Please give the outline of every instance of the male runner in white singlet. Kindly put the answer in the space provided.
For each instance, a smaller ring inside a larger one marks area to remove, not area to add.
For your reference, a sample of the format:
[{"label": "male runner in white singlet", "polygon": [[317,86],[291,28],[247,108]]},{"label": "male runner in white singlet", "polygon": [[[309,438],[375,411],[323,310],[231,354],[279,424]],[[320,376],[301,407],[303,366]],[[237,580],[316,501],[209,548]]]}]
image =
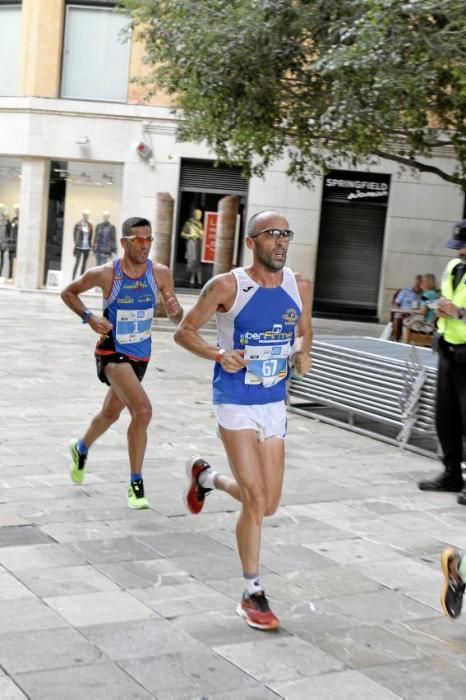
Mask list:
[{"label": "male runner in white singlet", "polygon": [[[185,497],[187,508],[194,514],[201,512],[206,494],[214,488],[222,490],[241,502],[242,506],[236,529],[239,554],[243,570],[245,589],[237,611],[252,627],[265,630],[278,629],[279,621],[270,608],[259,578],[259,555],[262,520],[276,511],[280,500],[284,469],[284,440],[286,433],[286,381],[289,375],[289,360],[294,350],[295,337],[300,336],[300,348],[293,356],[297,373],[304,374],[311,369],[310,350],[312,338],[311,311],[311,282],[285,266],[288,247],[293,235],[286,219],[275,211],[265,211],[253,216],[248,223],[246,245],[253,253],[253,264],[247,268],[238,268],[214,278],[205,286],[198,300],[174,334],[176,342],[197,355],[215,362],[213,381],[213,398],[220,433],[234,478],[215,472],[205,460],[199,457],[190,459],[187,466],[189,482]],[[210,345],[201,337],[199,330],[215,313],[217,324],[217,346]]]}]

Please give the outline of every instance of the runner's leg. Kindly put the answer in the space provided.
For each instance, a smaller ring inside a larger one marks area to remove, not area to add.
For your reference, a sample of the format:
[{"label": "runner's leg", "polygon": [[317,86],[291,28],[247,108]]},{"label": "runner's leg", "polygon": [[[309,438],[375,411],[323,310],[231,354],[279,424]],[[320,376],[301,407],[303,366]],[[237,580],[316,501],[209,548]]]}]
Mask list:
[{"label": "runner's leg", "polygon": [[129,410],[131,417],[131,421],[127,431],[130,468],[132,474],[141,474],[147,441],[147,429],[152,416],[151,404],[148,397],[134,371],[129,363],[109,363],[106,367],[106,375],[114,391],[119,399]]},{"label": "runner's leg", "polygon": [[90,448],[93,443],[103,434],[107,431],[112,424],[117,421],[125,405],[115,392],[113,388],[110,388],[107,393],[101,410],[93,419],[82,440],[86,447]]},{"label": "runner's leg", "polygon": [[258,449],[261,462],[263,479],[266,487],[266,506],[265,515],[270,516],[274,514],[280,502],[284,472],[285,450],[285,441],[281,438],[274,436],[268,438],[261,442],[258,442]]},{"label": "runner's leg", "polygon": [[253,430],[228,430],[219,426],[220,433],[240,494],[242,509],[237,524],[236,532],[239,554],[245,574],[258,572],[261,528],[263,518],[267,507],[266,486],[264,482],[262,466],[258,446],[257,433]]}]

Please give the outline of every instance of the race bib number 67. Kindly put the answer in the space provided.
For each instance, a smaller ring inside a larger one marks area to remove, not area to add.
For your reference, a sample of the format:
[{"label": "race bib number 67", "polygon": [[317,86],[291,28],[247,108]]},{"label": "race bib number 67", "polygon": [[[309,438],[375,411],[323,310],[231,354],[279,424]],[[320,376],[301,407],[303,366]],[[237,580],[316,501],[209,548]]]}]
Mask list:
[{"label": "race bib number 67", "polygon": [[287,343],[283,345],[259,346],[246,346],[244,356],[247,361],[247,367],[245,377],[245,384],[256,385],[262,384],[266,388],[274,385],[286,378],[288,371],[288,360],[291,350],[291,344]]}]

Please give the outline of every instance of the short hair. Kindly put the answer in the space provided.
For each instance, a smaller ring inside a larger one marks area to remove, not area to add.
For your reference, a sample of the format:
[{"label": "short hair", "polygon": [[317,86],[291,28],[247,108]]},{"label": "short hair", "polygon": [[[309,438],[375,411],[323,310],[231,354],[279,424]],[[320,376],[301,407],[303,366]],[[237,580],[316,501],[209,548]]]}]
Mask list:
[{"label": "short hair", "polygon": [[148,227],[151,231],[151,225],[149,221],[145,218],[141,217],[130,217],[123,222],[122,227],[122,236],[125,237],[131,235],[131,229],[138,227]]},{"label": "short hair", "polygon": [[434,274],[430,273],[422,274],[422,278],[432,286],[432,290],[436,288],[436,278]]},{"label": "short hair", "polygon": [[250,237],[254,236],[256,227],[258,220],[266,215],[272,215],[279,216],[283,218],[281,214],[273,210],[266,210],[259,212],[252,216],[249,220],[247,226],[247,236]]}]

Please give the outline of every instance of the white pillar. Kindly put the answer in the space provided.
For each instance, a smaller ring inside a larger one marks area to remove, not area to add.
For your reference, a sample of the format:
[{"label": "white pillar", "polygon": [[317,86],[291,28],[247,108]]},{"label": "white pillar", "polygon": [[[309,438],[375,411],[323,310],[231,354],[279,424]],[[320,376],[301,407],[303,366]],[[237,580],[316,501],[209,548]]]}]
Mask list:
[{"label": "white pillar", "polygon": [[22,163],[22,171],[20,195],[20,222],[18,240],[16,267],[16,287],[24,289],[35,289],[43,286],[43,271],[45,254],[47,213],[50,165],[48,160],[37,158],[24,157]]}]

